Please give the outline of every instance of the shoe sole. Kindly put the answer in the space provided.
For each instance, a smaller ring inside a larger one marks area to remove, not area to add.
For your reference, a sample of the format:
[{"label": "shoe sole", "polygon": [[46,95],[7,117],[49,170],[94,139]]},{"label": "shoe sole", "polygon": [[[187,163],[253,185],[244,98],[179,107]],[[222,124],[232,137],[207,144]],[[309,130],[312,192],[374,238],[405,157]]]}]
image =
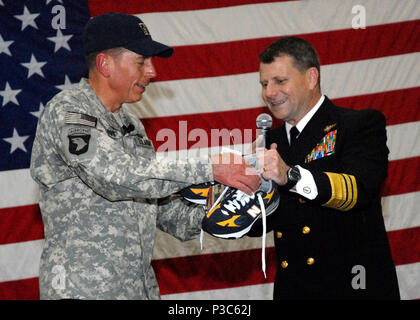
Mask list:
[{"label": "shoe sole", "polygon": [[[256,219],[246,228],[242,230],[235,233],[225,234],[210,234],[212,235],[219,238],[228,239],[237,239],[243,237],[245,234],[249,232],[255,222],[262,217],[262,214],[260,214],[257,219]],[[266,212],[266,216],[268,216],[272,214],[278,207],[280,200],[280,198],[276,198],[278,199],[274,202],[274,209],[272,209],[268,212]]]},{"label": "shoe sole", "polygon": [[196,204],[205,205],[207,204],[207,199],[192,199],[184,197],[184,199],[185,199]]}]

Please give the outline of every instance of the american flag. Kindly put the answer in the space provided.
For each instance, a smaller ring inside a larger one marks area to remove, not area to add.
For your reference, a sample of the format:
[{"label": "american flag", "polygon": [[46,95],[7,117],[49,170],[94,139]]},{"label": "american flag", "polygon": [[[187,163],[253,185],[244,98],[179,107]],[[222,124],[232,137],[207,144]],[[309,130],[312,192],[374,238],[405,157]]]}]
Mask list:
[{"label": "american flag", "polygon": [[[40,0],[34,1],[0,0],[0,299],[39,299],[38,266],[43,243],[43,225],[38,204],[38,188],[29,175],[30,156],[38,118],[45,105],[56,93],[77,83],[86,73],[81,40],[82,28],[91,16],[113,11],[139,15],[146,24],[154,39],[174,47],[176,51],[171,59],[154,59],[158,76],[148,88],[142,102],[128,106],[143,122],[157,149],[164,142],[157,138],[160,129],[167,128],[180,135],[181,123],[188,133],[201,128],[211,137],[211,129],[255,129],[256,115],[268,111],[260,97],[257,55],[270,43],[281,36],[296,35],[309,40],[319,52],[321,63],[321,90],[338,105],[353,108],[373,108],[382,111],[387,119],[388,146],[390,150],[389,176],[382,190],[382,202],[386,226],[403,299],[420,299],[420,293],[420,169],[420,6],[418,0],[333,0],[283,1],[253,0],[185,0],[181,1],[151,0],[114,1],[110,0]],[[198,239],[182,243],[159,231],[156,241],[153,264],[163,299],[271,299],[276,267],[272,235],[267,236],[267,280],[263,276],[260,267],[260,239],[219,240],[206,235],[202,251]],[[203,142],[192,135],[188,141],[182,141],[175,147],[178,151],[203,147]],[[204,148],[214,148],[220,142],[208,139]],[[240,141],[245,146],[249,141]]]}]

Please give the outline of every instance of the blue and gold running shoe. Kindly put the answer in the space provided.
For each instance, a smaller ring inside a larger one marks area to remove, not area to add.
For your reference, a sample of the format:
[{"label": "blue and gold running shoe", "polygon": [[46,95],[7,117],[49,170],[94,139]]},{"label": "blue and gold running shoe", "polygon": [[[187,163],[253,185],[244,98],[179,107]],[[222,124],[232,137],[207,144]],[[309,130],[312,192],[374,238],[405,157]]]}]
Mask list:
[{"label": "blue and gold running shoe", "polygon": [[189,201],[197,204],[206,205],[208,200],[210,188],[216,183],[212,182],[207,182],[205,183],[192,185],[179,191],[179,194]]},{"label": "blue and gold running shoe", "polygon": [[269,215],[277,209],[280,199],[276,184],[270,180],[267,192],[260,189],[250,196],[240,190],[234,189],[227,187],[225,189],[213,206],[207,213],[202,222],[202,229],[208,233],[216,237],[228,239],[236,239],[241,237],[248,233],[252,226],[258,219],[263,218],[265,223],[265,216]]}]

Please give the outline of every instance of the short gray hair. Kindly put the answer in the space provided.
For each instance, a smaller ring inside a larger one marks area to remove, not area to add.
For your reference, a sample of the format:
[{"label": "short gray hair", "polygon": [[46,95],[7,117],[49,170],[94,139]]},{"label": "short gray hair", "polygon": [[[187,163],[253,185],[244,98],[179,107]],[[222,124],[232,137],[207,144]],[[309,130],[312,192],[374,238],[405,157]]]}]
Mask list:
[{"label": "short gray hair", "polygon": [[118,58],[121,54],[129,50],[123,47],[115,47],[117,48],[113,48],[96,52],[94,52],[90,53],[85,56],[86,61],[89,71],[95,69],[96,67],[96,58],[98,54],[102,53],[106,53],[114,58]]}]

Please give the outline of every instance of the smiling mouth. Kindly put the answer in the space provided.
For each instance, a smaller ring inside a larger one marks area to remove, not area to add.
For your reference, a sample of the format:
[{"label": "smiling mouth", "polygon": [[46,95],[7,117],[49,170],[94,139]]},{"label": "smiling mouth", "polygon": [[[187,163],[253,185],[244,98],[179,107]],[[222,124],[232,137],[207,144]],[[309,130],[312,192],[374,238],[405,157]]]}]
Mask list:
[{"label": "smiling mouth", "polygon": [[146,86],[142,84],[138,83],[136,85],[144,90],[146,89]]},{"label": "smiling mouth", "polygon": [[285,98],[285,99],[277,101],[267,101],[267,105],[270,107],[275,107],[279,106],[283,104],[287,101],[287,98]]}]

